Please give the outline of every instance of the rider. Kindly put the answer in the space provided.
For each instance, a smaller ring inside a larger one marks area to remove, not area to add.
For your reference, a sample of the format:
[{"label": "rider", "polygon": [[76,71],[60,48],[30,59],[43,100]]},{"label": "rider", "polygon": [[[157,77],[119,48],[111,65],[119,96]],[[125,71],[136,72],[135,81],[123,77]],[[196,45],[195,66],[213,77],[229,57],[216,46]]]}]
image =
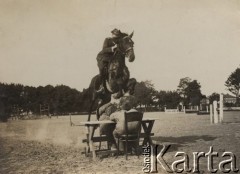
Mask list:
[{"label": "rider", "polygon": [[116,29],[115,29],[111,31],[112,35],[112,37],[106,38],[103,44],[103,46],[102,50],[98,53],[97,58],[97,64],[99,68],[99,73],[101,81],[101,85],[99,91],[98,89],[97,93],[100,93],[104,92],[104,88],[103,85],[105,78],[106,74],[105,76],[106,69],[108,65],[109,61],[110,61],[114,54],[114,52],[117,47],[117,41],[121,35],[122,34],[120,30]]}]

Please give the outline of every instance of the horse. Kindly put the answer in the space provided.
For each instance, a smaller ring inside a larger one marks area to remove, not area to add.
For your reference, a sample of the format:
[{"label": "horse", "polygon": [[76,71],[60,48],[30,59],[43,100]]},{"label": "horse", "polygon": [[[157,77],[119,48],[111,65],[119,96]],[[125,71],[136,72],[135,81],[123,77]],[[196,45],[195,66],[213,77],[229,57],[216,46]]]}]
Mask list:
[{"label": "horse", "polygon": [[89,97],[91,98],[91,102],[89,110],[88,119],[89,122],[90,120],[92,109],[97,99],[99,99],[98,105],[97,108],[97,119],[99,119],[98,109],[104,104],[105,104],[111,101],[111,95],[113,94],[114,98],[117,99],[123,96],[124,94],[131,95],[134,93],[134,89],[136,84],[136,79],[134,78],[130,78],[130,74],[128,69],[125,63],[125,58],[127,58],[129,62],[133,62],[135,60],[134,47],[133,49],[134,43],[132,40],[133,32],[129,35],[125,33],[122,33],[120,37],[116,43],[117,47],[112,58],[107,67],[105,73],[104,82],[103,87],[104,85],[105,92],[102,94],[98,94],[97,92],[101,85],[100,75],[97,75],[93,77],[89,86]]}]

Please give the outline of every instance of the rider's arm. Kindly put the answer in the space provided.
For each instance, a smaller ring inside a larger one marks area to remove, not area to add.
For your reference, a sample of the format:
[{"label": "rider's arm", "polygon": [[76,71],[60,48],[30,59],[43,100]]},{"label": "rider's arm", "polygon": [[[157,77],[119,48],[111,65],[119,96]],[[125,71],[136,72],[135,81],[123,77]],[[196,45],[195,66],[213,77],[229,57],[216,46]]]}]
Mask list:
[{"label": "rider's arm", "polygon": [[110,115],[110,120],[116,122],[118,122],[124,118],[124,112],[122,109],[121,111],[115,112]]},{"label": "rider's arm", "polygon": [[110,40],[107,38],[106,38],[103,44],[103,45],[102,53],[112,53],[114,50],[113,46],[109,44]]},{"label": "rider's arm", "polygon": [[105,112],[106,108],[110,106],[111,104],[112,103],[109,103],[105,104],[99,108],[99,115],[101,115]]},{"label": "rider's arm", "polygon": [[114,114],[113,112],[110,116],[110,120],[116,122],[118,121],[118,116],[116,112]]}]

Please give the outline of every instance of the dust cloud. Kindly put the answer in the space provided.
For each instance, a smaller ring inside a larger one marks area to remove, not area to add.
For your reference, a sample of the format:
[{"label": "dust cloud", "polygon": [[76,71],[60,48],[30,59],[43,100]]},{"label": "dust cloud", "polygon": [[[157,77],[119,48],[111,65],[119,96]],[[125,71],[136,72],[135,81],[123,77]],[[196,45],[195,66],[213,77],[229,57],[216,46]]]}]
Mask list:
[{"label": "dust cloud", "polygon": [[80,135],[84,135],[85,131],[84,127],[77,126],[75,127],[71,127],[69,123],[68,117],[61,117],[63,118],[58,118],[34,120],[11,120],[6,123],[0,123],[0,136],[5,137],[12,137],[27,140],[32,140],[42,142],[47,142],[60,145],[77,146],[82,146]]}]

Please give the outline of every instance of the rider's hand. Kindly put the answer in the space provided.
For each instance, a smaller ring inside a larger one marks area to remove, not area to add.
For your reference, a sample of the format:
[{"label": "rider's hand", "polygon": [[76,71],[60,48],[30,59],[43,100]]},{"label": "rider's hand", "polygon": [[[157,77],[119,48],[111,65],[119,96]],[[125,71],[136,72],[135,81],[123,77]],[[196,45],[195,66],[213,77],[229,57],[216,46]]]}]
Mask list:
[{"label": "rider's hand", "polygon": [[117,49],[117,44],[115,44],[112,48],[112,53],[116,47]]}]

